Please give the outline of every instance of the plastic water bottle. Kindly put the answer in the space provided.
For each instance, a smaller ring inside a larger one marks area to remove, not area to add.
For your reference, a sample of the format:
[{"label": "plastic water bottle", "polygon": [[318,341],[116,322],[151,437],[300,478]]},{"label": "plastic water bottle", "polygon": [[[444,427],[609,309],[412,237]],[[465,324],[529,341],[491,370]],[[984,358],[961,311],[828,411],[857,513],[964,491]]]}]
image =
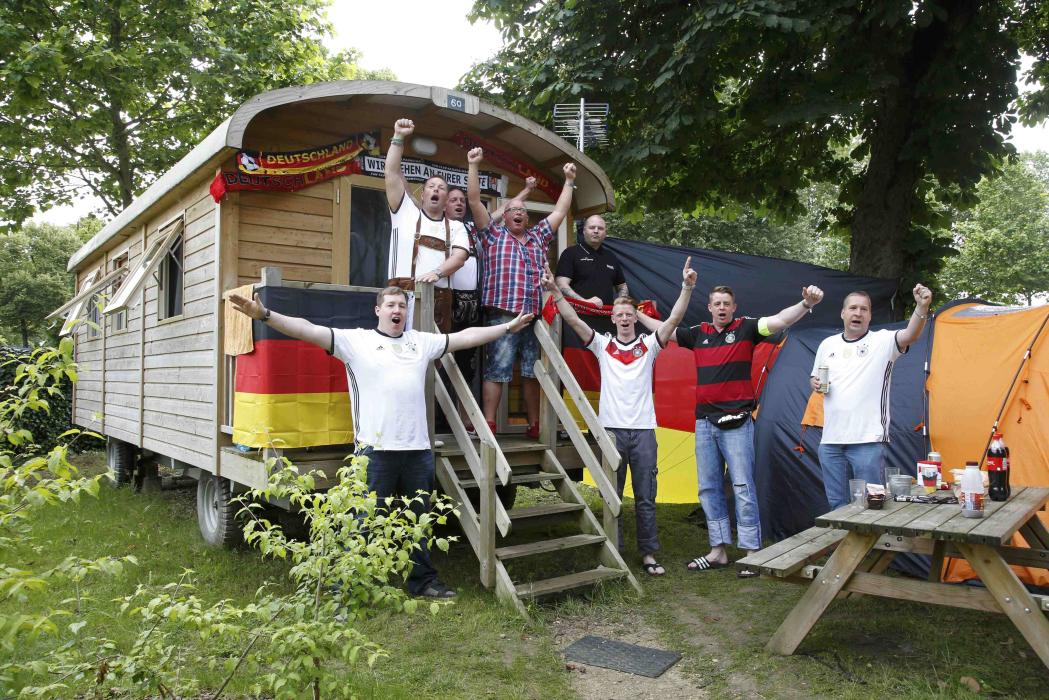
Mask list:
[{"label": "plastic water bottle", "polygon": [[987,454],[986,463],[989,480],[988,496],[993,501],[1006,501],[1012,493],[1009,484],[1009,451],[1000,432],[994,432]]},{"label": "plastic water bottle", "polygon": [[981,471],[977,462],[968,461],[961,478],[961,500],[962,516],[969,518],[979,518],[983,517],[984,501],[984,492]]}]

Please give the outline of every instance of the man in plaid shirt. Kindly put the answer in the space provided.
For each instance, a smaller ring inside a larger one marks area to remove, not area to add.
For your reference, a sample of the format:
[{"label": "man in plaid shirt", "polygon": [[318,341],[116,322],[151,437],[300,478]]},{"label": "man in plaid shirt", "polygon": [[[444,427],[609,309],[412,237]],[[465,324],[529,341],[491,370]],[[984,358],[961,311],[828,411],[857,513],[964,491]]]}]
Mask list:
[{"label": "man in plaid shirt", "polygon": [[[547,248],[570,209],[576,173],[575,164],[564,164],[565,183],[552,212],[535,226],[529,227],[529,215],[520,196],[506,204],[502,221],[492,218],[481,201],[478,170],[484,155],[481,147],[468,151],[468,198],[483,252],[484,270],[482,297],[486,325],[506,324],[520,313],[539,314],[541,303],[541,280],[547,260]],[[532,367],[540,355],[534,329],[530,326],[519,334],[504,336],[486,346],[486,362],[482,395],[483,413],[494,433],[496,412],[506,383],[511,380],[515,358],[519,358],[526,409],[529,425],[526,436],[536,439],[539,432],[539,386]]]}]

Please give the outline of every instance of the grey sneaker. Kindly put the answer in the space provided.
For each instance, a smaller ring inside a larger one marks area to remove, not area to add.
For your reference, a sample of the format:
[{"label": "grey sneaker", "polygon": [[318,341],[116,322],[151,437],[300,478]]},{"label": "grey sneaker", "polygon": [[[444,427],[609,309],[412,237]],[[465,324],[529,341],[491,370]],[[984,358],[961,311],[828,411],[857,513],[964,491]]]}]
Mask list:
[{"label": "grey sneaker", "polygon": [[451,599],[457,596],[456,590],[450,588],[439,580],[435,580],[429,584],[419,593],[417,597],[436,599]]}]

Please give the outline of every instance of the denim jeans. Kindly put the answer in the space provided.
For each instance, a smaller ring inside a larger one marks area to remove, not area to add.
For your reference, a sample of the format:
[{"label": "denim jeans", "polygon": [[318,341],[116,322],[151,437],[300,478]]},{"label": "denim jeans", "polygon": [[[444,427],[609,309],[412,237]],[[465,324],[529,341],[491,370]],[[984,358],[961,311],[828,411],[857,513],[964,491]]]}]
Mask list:
[{"label": "denim jeans", "polygon": [[[360,453],[369,459],[367,467],[367,482],[369,490],[375,493],[379,501],[391,496],[414,497],[420,490],[427,494],[418,502],[414,503],[411,509],[418,516],[429,508],[429,494],[434,490],[435,470],[432,450],[415,450],[399,451],[377,450],[367,447]],[[406,582],[409,594],[418,595],[432,582],[437,579],[437,572],[431,563],[428,542],[424,540],[411,554],[412,567]]]},{"label": "denim jeans", "polygon": [[723,476],[726,463],[734,494],[738,544],[739,548],[753,551],[761,548],[760,518],[754,479],[754,465],[753,420],[749,418],[739,428],[723,430],[702,419],[696,421],[696,458],[700,499],[707,521],[710,547],[733,543],[728,507],[723,488]]},{"label": "denim jeans", "polygon": [[[505,384],[512,380],[514,360],[519,356],[521,377],[535,378],[534,365],[539,356],[539,346],[534,330],[534,323],[517,333],[507,333],[486,345],[484,380]],[[516,314],[486,312],[485,326],[491,326],[505,324],[516,319]]]},{"label": "denim jeans", "polygon": [[[637,547],[642,556],[654,553],[660,549],[656,521],[657,467],[657,443],[654,429],[636,429],[606,428],[607,432],[612,436],[621,457],[617,475],[617,492],[621,499],[625,488],[627,465],[629,464],[632,488],[635,501],[636,533]],[[619,528],[618,536],[619,550],[623,552],[623,531],[622,518],[618,518]]]},{"label": "denim jeans", "polygon": [[819,444],[819,457],[826,495],[831,511],[850,502],[848,483],[849,479],[864,479],[868,483],[879,484],[884,483],[883,474],[883,466],[887,444],[882,442],[850,444]]}]

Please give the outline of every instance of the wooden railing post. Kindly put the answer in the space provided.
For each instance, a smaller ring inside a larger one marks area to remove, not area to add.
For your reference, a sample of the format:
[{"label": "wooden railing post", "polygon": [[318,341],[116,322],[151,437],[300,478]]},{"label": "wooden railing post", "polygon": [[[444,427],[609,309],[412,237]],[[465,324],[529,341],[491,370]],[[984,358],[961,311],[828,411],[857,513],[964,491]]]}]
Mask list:
[{"label": "wooden railing post", "polygon": [[[556,448],[558,432],[558,417],[546,392],[542,392],[540,407],[540,433],[539,442],[551,449]],[[560,393],[560,380],[546,346],[541,346],[541,361],[553,380],[556,390]],[[550,334],[554,347],[560,348],[560,337],[561,319],[559,315],[550,327]]]},{"label": "wooden railing post", "polygon": [[[434,287],[432,283],[417,282],[415,291],[414,328],[421,332],[432,333],[437,331],[434,321]],[[427,421],[430,443],[433,444],[435,432],[435,412],[434,391],[435,367],[431,362],[427,367],[425,379],[425,398]]]},{"label": "wooden railing post", "polygon": [[[621,509],[618,513],[611,508],[607,500],[603,500],[602,517],[603,527],[611,545],[617,550],[620,548],[619,535],[619,525],[621,516]],[[617,476],[616,472],[608,462],[606,457],[602,452],[601,457],[601,468],[609,481],[615,486],[617,483]]]},{"label": "wooden railing post", "polygon": [[497,447],[492,443],[482,439],[480,453],[483,478],[479,484],[480,495],[479,504],[479,518],[480,545],[478,549],[481,582],[487,588],[494,587],[496,580],[496,567],[495,552],[496,532],[495,515],[496,483],[495,468]]}]

